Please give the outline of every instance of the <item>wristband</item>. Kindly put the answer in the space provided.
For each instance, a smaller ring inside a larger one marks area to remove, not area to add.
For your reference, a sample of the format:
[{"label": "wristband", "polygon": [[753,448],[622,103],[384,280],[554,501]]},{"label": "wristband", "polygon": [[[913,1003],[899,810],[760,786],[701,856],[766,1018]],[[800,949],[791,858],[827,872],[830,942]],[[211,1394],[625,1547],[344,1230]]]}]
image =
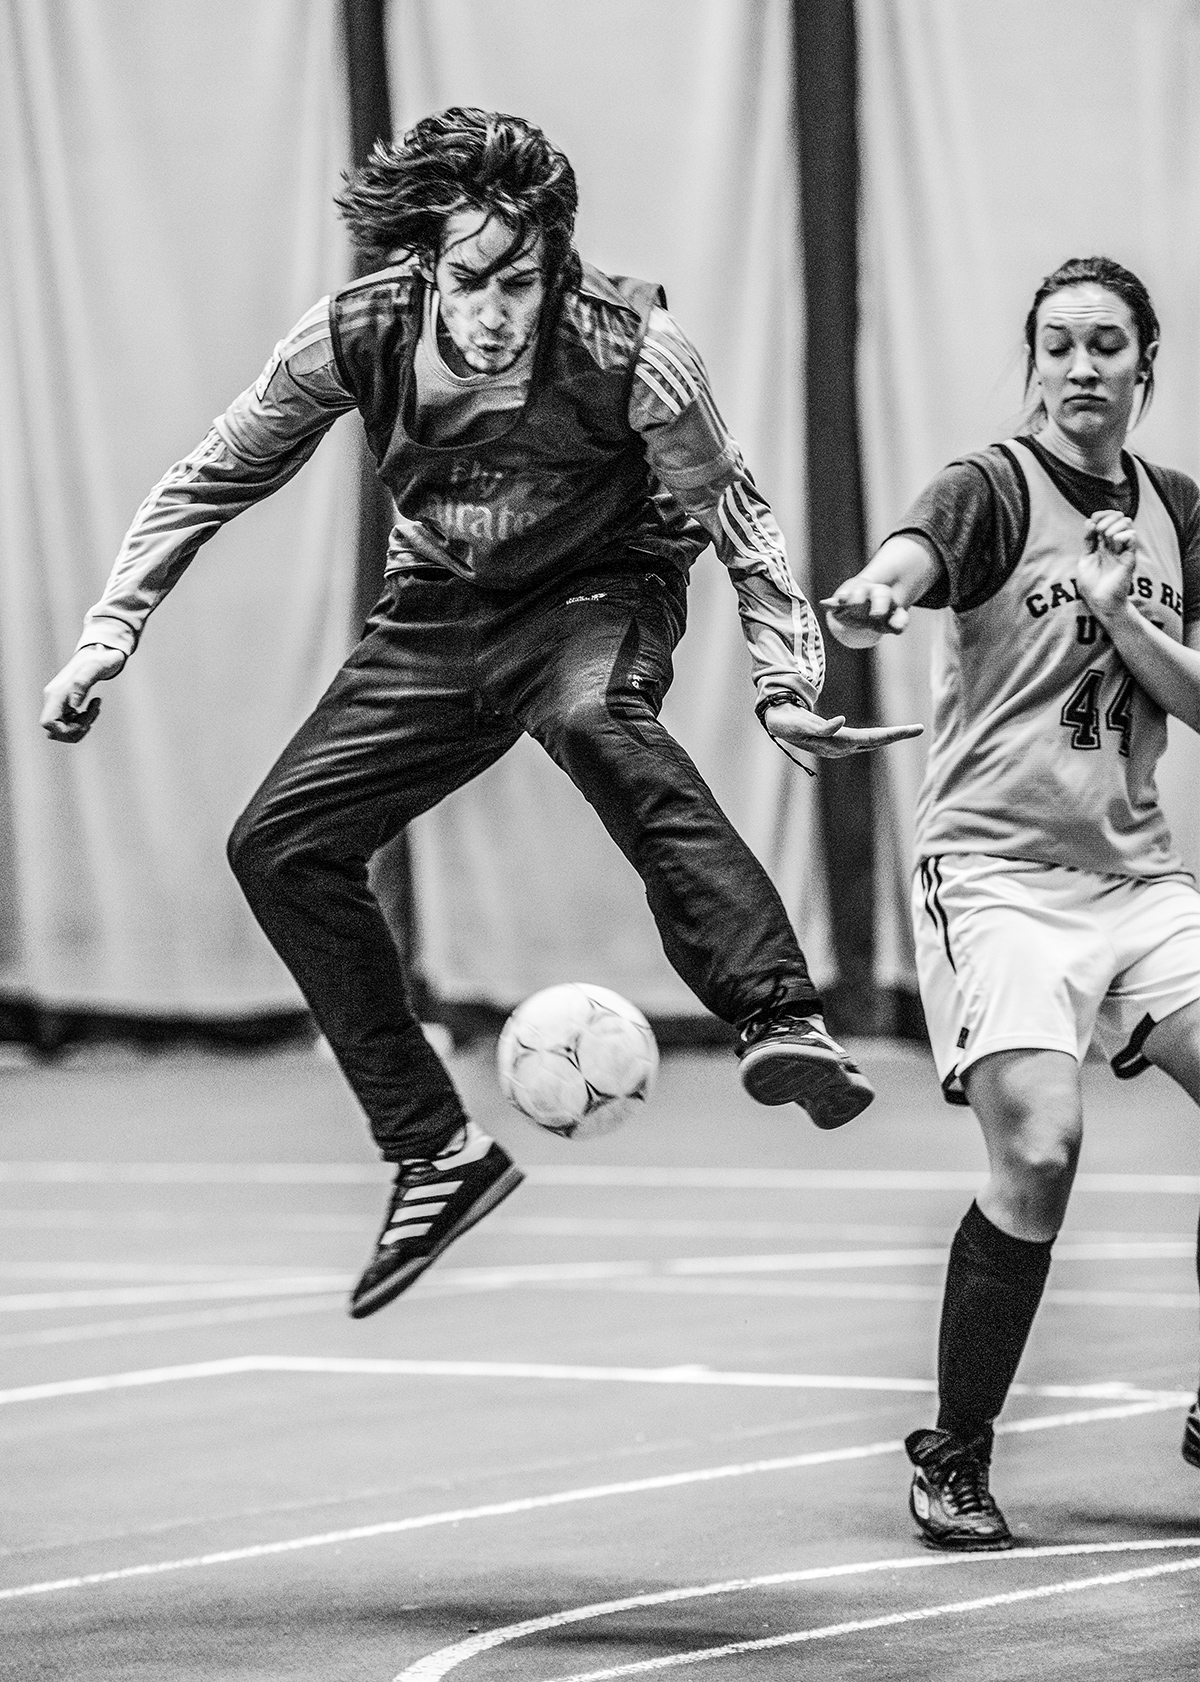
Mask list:
[{"label": "wristband", "polygon": [[792,763],[797,765],[811,777],[816,775],[815,771],[802,760],[797,758],[787,744],[772,735],[766,724],[766,715],[769,710],[777,705],[788,704],[806,705],[804,699],[794,691],[787,690],[770,692],[759,700],[755,709],[756,715],[774,743]]},{"label": "wristband", "polygon": [[784,704],[796,704],[807,708],[807,702],[797,692],[790,690],[778,690],[769,692],[758,701],[755,708],[755,713],[761,723],[765,724],[765,715],[767,711],[777,705]]}]

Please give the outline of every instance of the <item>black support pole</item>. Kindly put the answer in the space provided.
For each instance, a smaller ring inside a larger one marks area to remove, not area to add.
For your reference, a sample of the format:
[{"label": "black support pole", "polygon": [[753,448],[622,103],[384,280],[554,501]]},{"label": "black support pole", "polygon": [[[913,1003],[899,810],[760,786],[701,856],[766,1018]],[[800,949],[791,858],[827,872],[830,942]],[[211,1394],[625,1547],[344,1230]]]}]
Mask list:
[{"label": "black support pole", "polygon": [[[865,562],[865,525],[856,380],[858,250],[857,56],[854,0],[793,0],[794,77],[806,314],[806,449],[810,574],[815,598],[824,597]],[[875,983],[875,820],[871,755],[820,762],[816,786],[838,981],[827,993],[830,1017],[844,1031],[873,1032],[880,1028],[881,1003]],[[820,708],[825,715],[844,713],[852,724],[873,723],[877,712],[870,652],[850,651],[826,634],[827,675]]]},{"label": "black support pole", "polygon": [[[367,160],[376,141],[393,139],[385,29],[386,0],[343,0],[343,24],[346,59],[352,167],[357,168]],[[353,608],[355,630],[361,627],[381,592],[383,569],[392,519],[390,502],[375,473],[373,462],[364,444],[360,452],[360,489],[356,579]],[[366,271],[361,261],[356,263],[356,275]]]},{"label": "black support pole", "polygon": [[349,76],[351,151],[354,168],[365,162],[376,140],[391,141],[392,126],[385,32],[386,0],[343,0],[344,35]]},{"label": "black support pole", "polygon": [[[393,137],[385,21],[387,0],[343,0],[342,12],[346,62],[352,166],[364,164],[377,140],[390,141]],[[376,475],[375,464],[363,436],[359,452],[359,512],[354,599],[352,609],[355,634],[361,629],[382,592],[383,573],[393,516],[390,498]],[[416,969],[418,945],[417,913],[407,833],[403,832],[377,854],[371,865],[371,885],[412,976],[417,1005],[424,1015],[429,1015],[425,984]],[[356,276],[366,273],[369,265],[360,260],[355,265]]]}]

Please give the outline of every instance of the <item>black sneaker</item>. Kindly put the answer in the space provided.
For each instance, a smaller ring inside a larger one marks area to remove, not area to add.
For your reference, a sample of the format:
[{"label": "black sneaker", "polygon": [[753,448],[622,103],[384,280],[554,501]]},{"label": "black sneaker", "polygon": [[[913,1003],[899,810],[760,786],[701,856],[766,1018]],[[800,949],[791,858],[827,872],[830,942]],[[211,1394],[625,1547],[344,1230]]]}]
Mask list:
[{"label": "black sneaker", "polygon": [[767,1106],[795,1102],[806,1110],[817,1127],[827,1130],[845,1125],[869,1105],[876,1094],[847,1053],[826,1031],[821,1017],[781,1012],[757,1016],[742,1030],[739,1040],[740,1075],[744,1087],[753,1098]]},{"label": "black sneaker", "polygon": [[441,1155],[431,1159],[407,1159],[400,1163],[386,1217],[375,1252],[352,1294],[349,1311],[353,1318],[366,1317],[395,1299],[453,1242],[517,1188],[524,1177],[507,1153],[470,1121]]},{"label": "black sneaker", "polygon": [[905,1439],[905,1449],[915,1469],[909,1500],[909,1509],[926,1543],[937,1548],[964,1551],[1000,1551],[1013,1547],[1013,1536],[989,1489],[987,1461],[973,1447],[946,1431],[928,1429],[915,1431]]},{"label": "black sneaker", "polygon": [[1183,1458],[1192,1466],[1200,1469],[1200,1394],[1193,1403],[1186,1418],[1184,1436],[1181,1450]]}]

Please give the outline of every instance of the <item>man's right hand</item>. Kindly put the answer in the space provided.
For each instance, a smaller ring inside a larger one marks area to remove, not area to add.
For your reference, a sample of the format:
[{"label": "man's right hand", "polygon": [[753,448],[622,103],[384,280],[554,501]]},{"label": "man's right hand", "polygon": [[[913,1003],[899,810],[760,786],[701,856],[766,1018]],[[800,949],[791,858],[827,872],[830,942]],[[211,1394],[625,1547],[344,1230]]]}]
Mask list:
[{"label": "man's right hand", "polygon": [[43,729],[53,741],[76,742],[85,736],[98,715],[101,703],[98,697],[87,699],[95,683],[117,676],[125,664],[126,656],[118,650],[98,644],[81,647],[44,689],[45,700],[40,720]]}]

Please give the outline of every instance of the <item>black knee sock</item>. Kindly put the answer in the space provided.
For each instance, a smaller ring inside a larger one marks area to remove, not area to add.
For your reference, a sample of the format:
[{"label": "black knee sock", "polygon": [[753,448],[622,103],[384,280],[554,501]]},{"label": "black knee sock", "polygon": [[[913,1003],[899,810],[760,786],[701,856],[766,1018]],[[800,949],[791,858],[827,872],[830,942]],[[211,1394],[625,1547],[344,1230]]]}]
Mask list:
[{"label": "black knee sock", "polygon": [[1022,1240],[1002,1232],[973,1203],[960,1225],[951,1248],[940,1327],[938,1365],[939,1401],[938,1428],[950,1431],[963,1440],[975,1442],[990,1456],[992,1424],[1002,1407],[1014,1377],[1042,1296],[1050,1264],[1052,1243]]}]

